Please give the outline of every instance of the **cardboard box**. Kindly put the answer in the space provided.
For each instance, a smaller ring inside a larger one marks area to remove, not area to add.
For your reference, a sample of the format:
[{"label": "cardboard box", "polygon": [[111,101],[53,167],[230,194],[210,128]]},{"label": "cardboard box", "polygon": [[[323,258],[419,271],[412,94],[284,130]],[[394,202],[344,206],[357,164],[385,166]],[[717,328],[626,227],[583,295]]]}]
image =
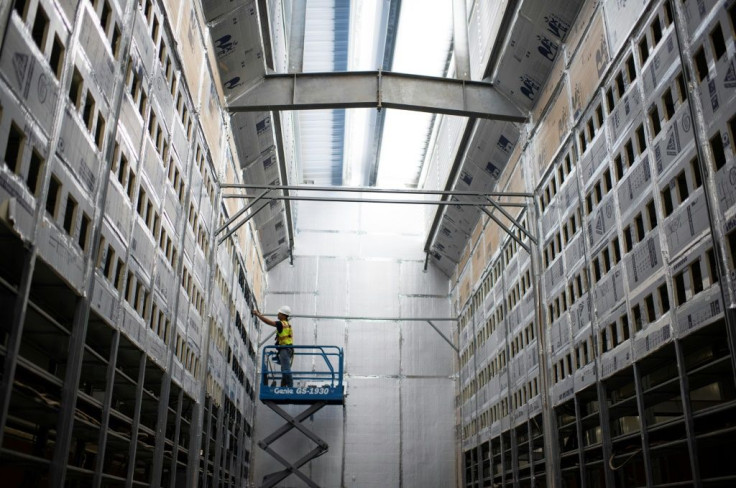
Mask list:
[{"label": "cardboard box", "polygon": [[682,338],[699,329],[717,320],[722,317],[725,310],[720,290],[720,285],[714,285],[686,302],[683,306],[678,308],[676,316],[676,334],[678,338]]},{"label": "cardboard box", "polygon": [[[591,2],[583,1],[575,21],[571,26],[569,31],[565,39],[566,64],[574,57],[582,39],[595,14],[598,13],[598,8],[601,3],[597,1]],[[556,78],[550,77],[551,80]]]},{"label": "cardboard box", "polygon": [[719,4],[719,2],[715,0],[700,0],[695,2],[686,2],[683,4],[685,11],[685,19],[688,31],[691,37],[692,38],[702,33],[705,26],[705,19],[710,16],[711,10]]},{"label": "cardboard box", "polygon": [[621,263],[606,274],[593,288],[593,298],[595,302],[595,309],[598,316],[604,315],[614,308],[620,301],[625,299],[623,276]]},{"label": "cardboard box", "polygon": [[163,164],[150,139],[147,136],[144,143],[141,170],[139,175],[144,176],[148,184],[145,189],[148,197],[153,200],[154,208],[158,209],[165,193],[164,186],[169,184],[167,177],[164,171]]},{"label": "cardboard box", "polygon": [[478,242],[472,254],[472,266],[473,274],[472,279],[474,283],[479,283],[482,274],[485,268],[487,263],[485,253],[485,247],[482,237]]},{"label": "cardboard box", "polygon": [[552,297],[556,296],[560,292],[560,288],[566,286],[564,267],[561,253],[550,265],[543,274],[544,289],[545,296]]},{"label": "cardboard box", "polygon": [[567,176],[556,197],[560,211],[561,219],[564,223],[566,216],[570,215],[576,210],[579,205],[580,198],[579,189],[579,184],[577,176],[577,167],[573,167],[574,169]]},{"label": "cardboard box", "polygon": [[[186,56],[181,56],[183,71],[186,77],[187,85],[191,93],[192,99],[194,106],[199,107],[201,78],[206,65],[206,60],[204,52],[204,44],[202,41],[203,37],[196,14],[195,4],[189,2],[182,11],[177,34],[177,44],[181,53],[186,53]],[[135,23],[140,25],[140,17]]]},{"label": "cardboard box", "polygon": [[[73,24],[78,3],[78,0],[56,0],[55,4],[60,7],[62,15],[66,19],[66,23],[69,25]],[[112,3],[115,5],[115,2]]]},{"label": "cardboard box", "polygon": [[150,232],[141,219],[136,217],[131,242],[131,257],[136,260],[142,269],[141,274],[150,279],[152,269],[154,264],[155,252],[157,245],[150,233]]},{"label": "cardboard box", "polygon": [[710,68],[708,76],[699,83],[698,88],[703,110],[703,117],[709,131],[715,126],[723,123],[730,118],[733,113],[734,101],[736,97],[736,61],[732,54],[729,60],[729,55],[725,54],[719,59],[715,61],[711,60],[711,49],[704,49]]},{"label": "cardboard box", "polygon": [[570,307],[570,317],[572,333],[574,337],[578,338],[590,330],[593,313],[591,308],[592,304],[591,302],[592,298],[590,293],[585,293],[576,301],[574,305]]},{"label": "cardboard box", "polygon": [[598,363],[599,367],[599,378],[603,379],[608,377],[619,371],[620,371],[631,365],[633,361],[633,354],[631,340],[626,340],[611,350],[600,355]]},{"label": "cardboard box", "polygon": [[136,9],[136,18],[134,24],[131,50],[136,52],[141,62],[146,74],[146,78],[152,75],[154,71],[153,62],[158,62],[155,56],[155,52],[157,48],[153,43],[150,32],[149,24],[144,16],[143,9]]},{"label": "cardboard box", "polygon": [[583,182],[584,191],[587,190],[599,174],[604,168],[608,166],[609,158],[608,146],[606,142],[605,131],[602,130],[597,133],[595,138],[589,144],[586,151],[580,158],[579,165]]},{"label": "cardboard box", "polygon": [[117,291],[113,288],[99,270],[95,270],[92,278],[96,280],[92,297],[90,297],[90,306],[95,313],[104,319],[110,327],[116,327],[119,314]]},{"label": "cardboard box", "polygon": [[574,392],[577,393],[585,389],[594,383],[597,378],[596,362],[592,362],[583,366],[575,371],[573,375],[574,381],[573,379]]},{"label": "cardboard box", "polygon": [[[580,263],[585,256],[585,246],[583,232],[578,232],[575,237],[568,242],[563,251],[565,255],[565,260],[568,270]],[[569,272],[567,276],[571,276]]]},{"label": "cardboard box", "polygon": [[234,114],[230,116],[230,125],[238,152],[238,157],[241,167],[245,167],[249,165],[264,154],[272,152],[275,152],[275,139],[272,125],[270,112],[248,112]]},{"label": "cardboard box", "polygon": [[120,113],[117,128],[117,136],[129,142],[129,146],[136,148],[136,153],[141,143],[141,139],[144,133],[143,128],[143,121],[138,111],[137,106],[134,105],[131,98],[127,95],[123,95]]},{"label": "cardboard box", "polygon": [[264,255],[268,255],[269,253],[277,250],[280,245],[285,243],[286,239],[286,229],[284,220],[280,216],[276,216],[269,221],[262,228],[258,229],[259,239]]},{"label": "cardboard box", "polygon": [[[175,157],[180,161],[188,161],[189,157],[190,143],[186,129],[182,124],[178,114],[174,118],[174,120],[171,125],[171,134],[170,138],[171,148],[175,154]],[[187,110],[191,113],[191,109],[187,106]]]},{"label": "cardboard box", "polygon": [[203,85],[201,95],[201,102],[199,114],[199,121],[213,162],[218,166],[220,162],[224,162],[223,145],[224,135],[226,130],[224,123],[223,114],[215,84],[209,72],[205,72],[203,76]]},{"label": "cardboard box", "polygon": [[[681,251],[689,246],[705,233],[710,233],[710,222],[707,210],[706,197],[702,188],[692,193],[684,203],[677,207],[671,215],[664,220],[662,229],[665,229],[669,263],[676,261]],[[671,187],[675,186],[675,182],[671,181]]]},{"label": "cardboard box", "polygon": [[443,218],[440,223],[438,230],[437,236],[433,245],[433,250],[440,252],[455,262],[459,262],[463,247],[464,242],[467,236],[463,233],[453,224],[448,220]]},{"label": "cardboard box", "polygon": [[175,109],[174,102],[166,76],[162,64],[158,61],[154,63],[154,71],[151,75],[151,79],[149,98],[164,133],[166,140],[171,141],[171,135],[175,121],[179,120],[179,116]]},{"label": "cardboard box", "polygon": [[[12,173],[6,165],[2,164],[0,168],[0,194],[1,218],[23,239],[30,239],[33,231],[33,221],[37,199],[30,193],[22,176]],[[46,157],[45,151],[46,142],[38,131],[34,129],[34,124],[27,118],[24,125],[24,115],[20,107],[3,103],[5,117],[2,121],[1,133],[7,133],[11,118],[17,123],[23,124],[23,129],[29,139],[28,143],[32,145],[34,149],[40,151],[42,157]],[[30,152],[26,145],[24,161],[21,162],[21,173],[27,174],[30,163]],[[5,147],[0,147],[1,154],[5,154]],[[4,98],[0,101],[5,102],[12,97]],[[3,144],[8,143],[4,139]]]},{"label": "cardboard box", "polygon": [[[616,105],[607,118],[607,125],[611,142],[611,148],[618,148],[620,144],[630,132],[635,122],[641,121],[642,117],[642,106],[641,95],[639,91],[639,81],[637,80],[629,85],[621,99],[616,102]],[[615,84],[614,79],[608,83],[611,85]],[[609,86],[605,89],[611,88],[615,91],[616,89]],[[610,152],[615,153],[615,149]]]},{"label": "cardboard box", "polygon": [[194,262],[193,275],[202,287],[202,291],[204,292],[207,282],[208,275],[207,274],[208,269],[207,262],[205,258],[204,254],[197,246],[197,250],[194,254]]},{"label": "cardboard box", "polygon": [[660,273],[658,273],[663,267],[663,257],[661,247],[659,227],[649,232],[643,241],[636,244],[631,252],[624,256],[624,261],[626,268],[629,293],[646,283],[650,282],[658,277]]},{"label": "cardboard box", "polygon": [[653,155],[654,163],[659,182],[667,181],[677,171],[671,168],[679,168],[682,161],[690,161],[696,154],[692,121],[687,104],[682,104],[676,111],[672,118],[664,124],[660,132],[651,144],[651,151]]},{"label": "cardboard box", "polygon": [[533,107],[531,114],[531,121],[535,124],[541,120],[546,113],[546,109],[550,106],[551,101],[560,95],[561,90],[566,90],[568,85],[566,79],[567,75],[565,69],[566,65],[564,56],[558,54],[551,68],[546,82],[541,88]]},{"label": "cardboard box", "polygon": [[28,38],[21,20],[14,12],[6,26],[5,37],[0,55],[0,74],[20,102],[41,128],[46,137],[50,136],[55,115],[59,89],[58,82],[49,67],[45,59],[39,53],[34,42]]},{"label": "cardboard box", "polygon": [[618,222],[615,209],[616,204],[612,193],[608,193],[593,210],[593,212],[584,218],[589,244],[591,251],[591,255],[597,254],[599,247],[606,244],[610,235],[617,228]]},{"label": "cardboard box", "polygon": [[563,86],[555,99],[550,102],[550,106],[546,114],[538,126],[531,142],[531,150],[527,149],[527,157],[531,157],[540,175],[545,173],[548,166],[552,161],[559,147],[568,136],[571,125],[571,103],[566,86]]},{"label": "cardboard box", "polygon": [[52,216],[45,212],[42,220],[39,225],[36,243],[40,257],[54,269],[62,280],[66,282],[81,296],[85,291],[84,280],[85,259],[77,242],[76,235],[69,236],[57,221],[62,222],[66,207],[67,197],[70,193],[78,203],[77,213],[74,226],[74,233],[78,233],[79,223],[83,210],[88,216],[93,216],[92,203],[85,198],[81,190],[59,160],[55,159],[53,173],[61,183],[58,199],[59,204],[56,220],[52,220]]},{"label": "cardboard box", "polygon": [[626,172],[623,179],[619,182],[616,189],[620,213],[622,219],[626,219],[632,212],[640,211],[645,201],[652,197],[652,180],[653,169],[650,162],[649,153],[645,152]]},{"label": "cardboard box", "polygon": [[555,321],[548,327],[548,345],[549,351],[553,354],[558,354],[562,351],[566,350],[569,346],[571,341],[571,332],[569,320],[569,313],[565,312]]},{"label": "cardboard box", "polygon": [[164,198],[163,217],[167,219],[173,228],[178,228],[178,224],[182,215],[183,210],[178,198],[178,196],[170,185],[165,185],[164,194],[165,192]]},{"label": "cardboard box", "polygon": [[498,180],[502,171],[514,151],[519,139],[519,127],[515,124],[497,121],[482,120],[474,133],[472,145],[468,149],[466,161],[470,161],[486,172],[488,177],[494,180]]},{"label": "cardboard box", "polygon": [[578,9],[578,4],[574,2],[555,2],[532,1],[523,4],[518,17],[512,27],[508,42],[502,52],[501,61],[494,84],[521,106],[527,109],[531,109],[539,94],[539,90],[547,79],[555,59],[559,54],[560,45],[574,20]]},{"label": "cardboard box", "polygon": [[574,386],[574,374],[565,375],[565,378],[550,386],[550,394],[552,405],[557,406],[570,400],[574,394],[575,391]]},{"label": "cardboard box", "polygon": [[167,312],[169,307],[173,307],[175,292],[178,287],[175,274],[162,252],[157,252],[157,258],[156,273],[154,279],[154,289],[158,291],[162,301],[161,308],[165,303]]},{"label": "cardboard box", "polygon": [[608,41],[611,47],[610,51],[614,57],[625,44],[627,38],[642,15],[649,0],[630,0],[623,2],[616,0],[604,0],[603,5],[607,27]]},{"label": "cardboard box", "polygon": [[575,119],[582,114],[595,92],[607,68],[611,58],[609,52],[609,48],[605,33],[603,17],[599,10],[593,19],[581,46],[572,60],[569,67],[569,78],[572,97],[572,104],[573,118]]},{"label": "cardboard box", "polygon": [[441,270],[445,275],[449,277],[455,267],[455,263],[450,260],[447,256],[433,248],[429,253],[429,257],[431,262]]},{"label": "cardboard box", "polygon": [[243,5],[229,11],[226,16],[220,18],[209,26],[209,31],[214,49],[214,55],[221,80],[224,94],[227,98],[235,97],[254,85],[265,73],[264,53],[260,41],[260,29],[257,8],[254,0],[250,0]]},{"label": "cardboard box", "polygon": [[642,76],[642,86],[645,97],[649,97],[663,82],[670,79],[677,72],[681,71],[679,52],[674,24],[671,24],[668,29],[647,60],[646,64],[641,68]]},{"label": "cardboard box", "polygon": [[[94,82],[103,96],[97,99],[98,104],[105,101],[108,106],[113,102],[112,98],[114,91],[114,87],[117,63],[113,59],[108,40],[102,31],[97,16],[89,9],[84,9],[81,29],[79,31],[79,42],[83,49],[77,52],[83,52],[90,64],[92,69],[89,77],[85,77],[86,83]],[[111,14],[111,21],[122,24],[113,8]]]},{"label": "cardboard box", "polygon": [[145,350],[147,335],[147,329],[146,325],[137,313],[126,301],[122,301],[121,325],[121,330],[125,336],[129,338],[138,348]]},{"label": "cardboard box", "polygon": [[540,219],[542,228],[542,238],[547,242],[552,234],[560,229],[560,221],[557,200],[555,199],[548,204]]}]

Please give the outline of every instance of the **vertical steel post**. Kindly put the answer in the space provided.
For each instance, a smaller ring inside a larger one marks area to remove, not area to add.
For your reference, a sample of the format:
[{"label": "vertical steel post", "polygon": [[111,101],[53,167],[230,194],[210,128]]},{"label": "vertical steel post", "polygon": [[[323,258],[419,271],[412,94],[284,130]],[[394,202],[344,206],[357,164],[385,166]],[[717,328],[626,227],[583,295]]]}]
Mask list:
[{"label": "vertical steel post", "polygon": [[140,426],[140,421],[142,405],[142,399],[144,387],[146,366],[147,362],[147,354],[144,352],[140,352],[139,369],[137,380],[134,413],[133,421],[131,429],[131,436],[128,457],[127,476],[126,474],[125,488],[131,488],[135,471],[135,464],[138,441],[138,433]]},{"label": "vertical steel post", "polygon": [[635,390],[637,406],[640,424],[640,434],[642,445],[642,450],[646,483],[647,488],[650,488],[654,483],[653,478],[650,454],[649,445],[648,427],[646,424],[646,412],[643,395],[643,390],[641,380],[641,373],[638,362],[633,362],[633,369],[635,384]]},{"label": "vertical steel post", "polygon": [[[546,329],[544,325],[544,312],[542,304],[541,290],[540,285],[542,281],[540,252],[541,240],[537,239],[537,245],[530,242],[531,256],[531,271],[534,278],[533,289],[534,297],[535,321],[538,349],[539,369],[541,392],[540,392],[544,438],[544,452],[546,463],[545,467],[547,487],[554,488],[561,486],[561,478],[559,456],[559,452],[557,448],[557,434],[552,412],[550,397],[550,387],[547,352]],[[528,220],[535,230],[537,236],[541,236],[541,225],[537,205],[536,194],[527,207]]]},{"label": "vertical steel post", "polygon": [[501,487],[506,488],[506,478],[505,465],[506,467],[505,444],[503,435],[503,431],[499,435],[499,441],[501,461],[501,468],[500,472],[501,478]]},{"label": "vertical steel post", "polygon": [[575,412],[576,435],[578,446],[579,471],[580,479],[580,488],[586,488],[585,466],[584,445],[579,399],[577,395],[574,395],[573,399]]},{"label": "vertical steel post", "polygon": [[599,379],[596,383],[599,407],[599,421],[602,437],[602,446],[604,474],[607,488],[615,488],[615,482],[612,470],[609,463],[613,455],[610,431],[610,419],[608,405],[608,396],[602,379]]},{"label": "vertical steel post", "polygon": [[178,460],[179,446],[181,431],[181,427],[184,389],[180,388],[177,401],[176,422],[172,454],[172,459],[170,473],[169,488],[175,488],[178,469]]},{"label": "vertical steel post", "polygon": [[220,474],[223,456],[225,457],[223,453],[223,433],[224,429],[223,426],[226,407],[227,409],[227,404],[224,400],[218,410],[218,414],[216,422],[215,443],[214,471],[213,478],[213,487],[218,487],[220,483]]},{"label": "vertical steel post", "polygon": [[97,488],[101,487],[102,477],[102,471],[104,468],[104,464],[109,427],[110,413],[112,406],[112,399],[114,391],[114,385],[116,374],[116,369],[118,350],[120,339],[121,330],[117,329],[113,333],[106,375],[106,389],[102,406],[102,417],[100,423],[100,432],[98,438],[98,449],[92,487]]},{"label": "vertical steel post", "polygon": [[536,476],[534,462],[534,452],[533,448],[534,440],[531,417],[528,416],[526,424],[527,427],[528,443],[527,442],[529,460],[530,472],[530,482],[533,487],[536,483]]},{"label": "vertical steel post", "polygon": [[519,463],[517,431],[517,427],[512,427],[510,430],[512,465],[513,488],[519,488]]},{"label": "vertical steel post", "polygon": [[18,357],[30,292],[32,277],[35,265],[36,253],[35,246],[27,246],[24,255],[23,269],[15,300],[10,328],[10,333],[8,337],[2,378],[0,385],[0,446],[4,445],[3,440],[13,386]]},{"label": "vertical steel post", "polygon": [[685,423],[687,442],[693,481],[694,488],[702,488],[702,483],[699,468],[699,460],[693,420],[692,409],[690,402],[689,380],[687,376],[687,370],[681,342],[675,338],[674,343],[679,377],[680,393],[680,397],[682,402],[684,423]]}]

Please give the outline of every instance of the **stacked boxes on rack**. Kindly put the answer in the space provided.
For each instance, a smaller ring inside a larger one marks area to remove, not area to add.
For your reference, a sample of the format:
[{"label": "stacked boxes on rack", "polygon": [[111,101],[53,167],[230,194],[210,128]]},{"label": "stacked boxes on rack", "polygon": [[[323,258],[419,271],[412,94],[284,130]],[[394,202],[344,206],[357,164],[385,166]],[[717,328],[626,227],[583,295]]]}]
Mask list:
[{"label": "stacked boxes on rack", "polygon": [[[523,284],[526,253],[492,221],[481,220],[481,239],[469,239],[458,254],[470,254],[454,271],[455,298],[463,319],[459,324],[465,392],[461,408],[466,487],[519,480],[520,486],[529,486],[552,474],[560,483],[586,486],[654,486],[671,482],[733,482],[736,472],[721,453],[734,446],[722,429],[728,423],[718,412],[734,412],[732,312],[735,240],[731,175],[734,160],[736,4],[733,2],[629,1],[584,2],[550,69],[552,73],[546,86],[536,86],[538,97],[532,100],[531,121],[521,129],[521,155],[514,165],[509,164],[500,178],[521,167],[528,190],[534,192],[539,216],[529,226],[538,237],[541,325],[530,329],[545,336],[526,345],[520,326],[534,322],[517,296],[517,280]],[[488,381],[488,364],[500,355],[507,358],[508,384]],[[518,387],[531,378],[542,388],[542,375],[534,373],[529,357],[547,362],[543,364],[550,390],[537,392],[533,381],[530,393]],[[502,335],[491,341],[495,324],[494,303],[504,304]],[[547,470],[528,469],[548,445]],[[488,331],[467,330],[482,316],[494,323]],[[479,401],[473,396],[476,388],[491,388],[484,398],[493,402]],[[553,421],[540,433],[545,408]],[[692,455],[665,446],[691,447]],[[491,344],[505,344],[500,354],[489,349]],[[664,470],[661,463],[678,463],[678,469]],[[506,402],[497,415],[492,403]],[[482,248],[485,261],[472,259]],[[525,429],[520,419],[533,419]],[[492,285],[501,286],[502,293],[494,293]],[[548,407],[537,400],[545,394]],[[490,251],[483,242],[495,242]]]},{"label": "stacked boxes on rack", "polygon": [[248,477],[255,381],[255,326],[249,312],[262,297],[263,264],[251,228],[244,228],[218,248],[215,231],[226,217],[219,202],[217,180],[231,174],[230,182],[239,182],[238,162],[229,146],[226,124],[204,41],[203,18],[196,5],[173,2],[98,0],[93,1],[17,0],[10,5],[0,57],[0,195],[3,242],[2,296],[8,312],[0,332],[5,369],[3,379],[2,456],[0,470],[9,486],[70,483],[76,485],[122,484],[179,486],[196,478],[241,485]]}]

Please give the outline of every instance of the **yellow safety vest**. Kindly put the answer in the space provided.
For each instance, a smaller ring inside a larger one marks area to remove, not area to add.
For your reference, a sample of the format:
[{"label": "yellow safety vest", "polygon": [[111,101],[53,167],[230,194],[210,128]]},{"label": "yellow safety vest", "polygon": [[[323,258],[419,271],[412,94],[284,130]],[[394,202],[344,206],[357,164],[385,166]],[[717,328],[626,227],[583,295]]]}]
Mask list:
[{"label": "yellow safety vest", "polygon": [[277,333],[277,345],[293,345],[293,341],[292,328],[288,321],[281,321],[282,325],[282,331]]}]

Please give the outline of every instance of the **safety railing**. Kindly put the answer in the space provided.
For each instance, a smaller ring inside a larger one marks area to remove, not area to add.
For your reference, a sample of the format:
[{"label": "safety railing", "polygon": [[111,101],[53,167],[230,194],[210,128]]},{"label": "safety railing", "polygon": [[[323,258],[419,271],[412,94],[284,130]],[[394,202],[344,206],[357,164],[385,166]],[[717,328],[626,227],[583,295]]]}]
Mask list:
[{"label": "safety railing", "polygon": [[[262,353],[260,399],[264,401],[275,401],[281,403],[308,403],[318,401],[326,401],[330,403],[342,402],[344,396],[343,373],[344,361],[342,348],[336,346],[322,345],[307,346],[296,345],[294,346],[265,346]],[[283,371],[278,357],[280,351],[289,351],[293,354],[290,370]],[[308,365],[309,369],[300,369]]]}]

